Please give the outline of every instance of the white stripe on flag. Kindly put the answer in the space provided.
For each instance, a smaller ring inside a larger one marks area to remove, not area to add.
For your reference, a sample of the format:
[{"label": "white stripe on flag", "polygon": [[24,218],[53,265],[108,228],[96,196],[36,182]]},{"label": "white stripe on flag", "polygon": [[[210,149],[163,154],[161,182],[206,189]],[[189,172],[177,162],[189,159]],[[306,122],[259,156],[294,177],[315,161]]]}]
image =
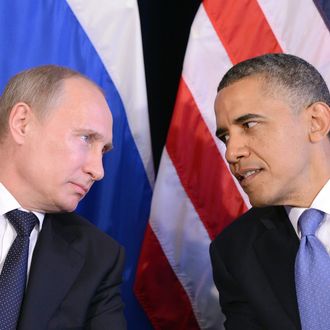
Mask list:
[{"label": "white stripe on flag", "polygon": [[301,57],[315,66],[321,73],[330,87],[330,33],[312,0],[279,0],[275,1],[263,0],[258,0],[261,8],[265,14],[270,25],[284,52]]},{"label": "white stripe on flag", "polygon": [[[202,4],[197,13],[192,26],[185,57],[182,75],[188,87],[192,94],[200,112],[221,155],[228,170],[228,174],[231,173],[229,169],[228,164],[225,160],[225,146],[215,135],[216,128],[214,108],[214,101],[217,93],[216,90],[221,78],[232,65],[226,51],[221,43],[204,9]],[[233,180],[243,199],[248,208],[250,205],[248,198],[235,178],[233,176]]]},{"label": "white stripe on flag", "polygon": [[159,241],[166,256],[171,266],[186,292],[191,302],[195,314],[202,329],[219,329],[222,315],[220,309],[218,301],[218,294],[213,282],[209,251],[210,239],[192,204],[181,185],[175,169],[171,161],[165,148],[163,153],[158,175],[154,190],[150,220],[150,224]]},{"label": "white stripe on flag", "polygon": [[[121,97],[127,116],[130,129],[144,165],[151,186],[153,186],[154,178],[154,173],[152,157],[149,124],[144,66],[140,28],[139,14],[136,0],[95,0],[91,1],[75,0],[67,0],[71,8],[90,39],[103,62],[115,85]],[[129,53],[128,50],[127,45],[129,45]]]}]

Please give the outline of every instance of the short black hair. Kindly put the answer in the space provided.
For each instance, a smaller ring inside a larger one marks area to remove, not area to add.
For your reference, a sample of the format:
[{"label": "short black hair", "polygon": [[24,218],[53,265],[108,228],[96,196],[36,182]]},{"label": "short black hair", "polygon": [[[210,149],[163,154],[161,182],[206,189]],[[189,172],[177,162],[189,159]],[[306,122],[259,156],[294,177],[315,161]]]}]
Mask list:
[{"label": "short black hair", "polygon": [[306,61],[294,55],[278,53],[263,55],[246,60],[235,65],[224,75],[220,82],[217,90],[218,92],[224,88],[242,79],[253,76],[259,76],[268,88],[268,92],[279,92],[283,95],[287,96],[287,100],[291,104],[293,108],[304,108],[316,102],[323,102],[330,106],[330,97],[329,90],[325,81],[316,68]]}]

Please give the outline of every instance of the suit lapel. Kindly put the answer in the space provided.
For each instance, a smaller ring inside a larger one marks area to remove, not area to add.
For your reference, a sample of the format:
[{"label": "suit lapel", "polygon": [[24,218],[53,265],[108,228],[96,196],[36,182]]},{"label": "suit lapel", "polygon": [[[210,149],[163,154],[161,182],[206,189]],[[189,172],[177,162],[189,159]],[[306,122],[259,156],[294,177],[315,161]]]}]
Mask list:
[{"label": "suit lapel", "polygon": [[84,257],[73,248],[73,243],[76,237],[74,231],[63,228],[56,221],[56,215],[46,215],[43,225],[33,256],[27,289],[21,313],[21,317],[19,325],[21,329],[26,329],[37,320],[40,325],[40,329],[45,329],[49,321],[73,283],[80,271],[84,262]]},{"label": "suit lapel", "polygon": [[297,328],[300,328],[300,322],[296,296],[294,277],[294,264],[295,258],[299,245],[299,241],[283,207],[273,207],[270,212],[262,217],[261,220],[265,227],[265,232],[255,242],[255,249],[257,257],[267,277],[275,295],[292,321],[294,322]]}]

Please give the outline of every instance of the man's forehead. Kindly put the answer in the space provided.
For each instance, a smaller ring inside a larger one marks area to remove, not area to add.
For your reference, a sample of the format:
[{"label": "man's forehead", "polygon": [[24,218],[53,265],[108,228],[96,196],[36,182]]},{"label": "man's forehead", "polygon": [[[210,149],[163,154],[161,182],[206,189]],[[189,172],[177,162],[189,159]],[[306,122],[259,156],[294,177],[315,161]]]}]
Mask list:
[{"label": "man's forehead", "polygon": [[104,96],[104,93],[100,87],[92,81],[82,76],[75,76],[64,79],[62,83],[63,90],[67,90],[76,89],[82,92],[86,90],[92,90],[101,94]]},{"label": "man's forehead", "polygon": [[234,81],[225,87],[220,90],[219,89],[218,95],[225,95],[229,93],[230,91],[235,90],[235,92],[241,91],[245,91],[247,89],[252,89],[261,92],[265,83],[265,81],[264,76],[258,75],[251,75],[253,76],[248,76],[235,81]]},{"label": "man's forehead", "polygon": [[217,95],[215,101],[215,111],[218,112],[222,110],[224,111],[230,109],[230,111],[235,111],[235,109],[241,109],[245,107],[253,104],[257,102],[264,102],[266,94],[263,82],[260,77],[254,76],[250,76],[252,77],[247,77],[235,82],[228,86],[220,90]]}]

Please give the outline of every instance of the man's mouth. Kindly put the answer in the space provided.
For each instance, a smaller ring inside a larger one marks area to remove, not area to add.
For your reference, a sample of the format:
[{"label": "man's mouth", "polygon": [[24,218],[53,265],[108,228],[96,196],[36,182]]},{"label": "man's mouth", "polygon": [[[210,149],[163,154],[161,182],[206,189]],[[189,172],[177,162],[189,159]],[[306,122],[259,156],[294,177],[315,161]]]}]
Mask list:
[{"label": "man's mouth", "polygon": [[72,183],[76,188],[77,192],[83,196],[86,195],[89,190],[89,187],[86,185],[81,184],[77,183]]},{"label": "man's mouth", "polygon": [[255,169],[253,170],[241,171],[237,173],[236,172],[236,177],[240,183],[242,185],[247,183],[259,173],[261,172],[261,169]]}]

